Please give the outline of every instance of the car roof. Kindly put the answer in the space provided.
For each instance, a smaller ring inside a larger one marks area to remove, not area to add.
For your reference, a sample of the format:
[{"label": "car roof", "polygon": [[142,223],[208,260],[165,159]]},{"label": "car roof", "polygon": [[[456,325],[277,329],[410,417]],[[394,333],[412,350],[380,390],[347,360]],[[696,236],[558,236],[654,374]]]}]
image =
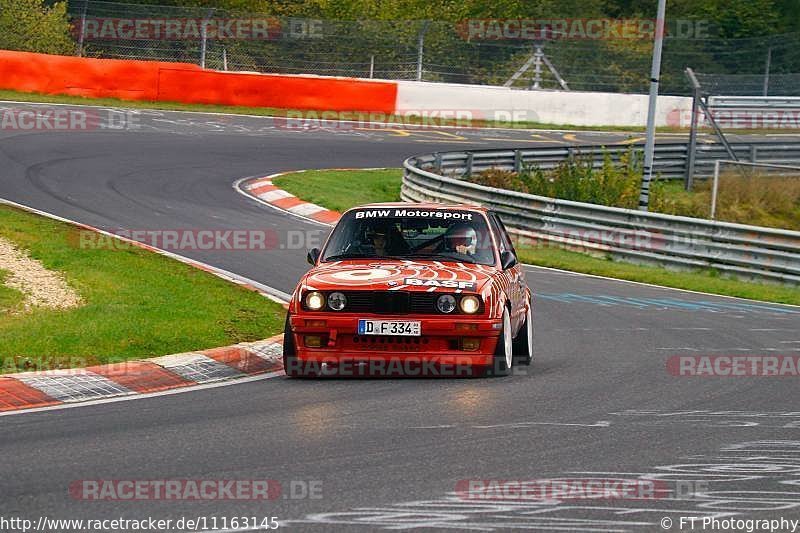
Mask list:
[{"label": "car roof", "polygon": [[443,204],[431,202],[423,202],[419,203],[413,202],[387,202],[383,203],[372,203],[353,207],[349,210],[364,209],[391,207],[396,208],[431,209],[446,210],[465,210],[486,213],[490,210],[482,206],[463,204]]}]

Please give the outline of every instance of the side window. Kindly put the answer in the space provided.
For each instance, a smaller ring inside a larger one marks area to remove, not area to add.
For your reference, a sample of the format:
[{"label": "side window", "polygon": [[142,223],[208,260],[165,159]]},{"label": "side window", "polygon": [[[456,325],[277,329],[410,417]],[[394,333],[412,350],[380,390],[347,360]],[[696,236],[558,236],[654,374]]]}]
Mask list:
[{"label": "side window", "polygon": [[516,251],[505,227],[499,217],[494,213],[490,213],[490,218],[494,230],[497,236],[501,246],[501,251],[509,250],[516,256]]}]

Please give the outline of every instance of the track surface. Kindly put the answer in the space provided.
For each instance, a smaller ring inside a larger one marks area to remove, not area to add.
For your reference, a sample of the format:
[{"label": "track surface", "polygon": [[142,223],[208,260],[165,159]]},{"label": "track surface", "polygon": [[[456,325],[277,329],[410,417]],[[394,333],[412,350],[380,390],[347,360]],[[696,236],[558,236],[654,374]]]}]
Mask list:
[{"label": "track surface", "polygon": [[[496,380],[293,381],[281,378],[171,396],[0,418],[0,517],[104,518],[276,516],[294,529],[320,531],[399,527],[613,531],[659,531],[661,517],[670,516],[677,532],[679,516],[732,512],[740,518],[800,518],[800,403],[796,378],[691,378],[670,376],[665,365],[669,355],[800,354],[800,309],[681,292],[530,267],[527,277],[535,295],[536,359],[529,373]],[[134,131],[50,132],[0,132],[0,196],[105,229],[274,229],[282,242],[274,251],[189,253],[185,254],[288,292],[305,270],[305,245],[325,234],[325,229],[270,209],[236,193],[230,185],[237,178],[300,168],[397,166],[408,155],[436,150],[622,140],[623,134],[457,131],[285,130],[268,119],[141,111]],[[505,502],[469,502],[453,494],[459,480],[618,477],[661,472],[692,480],[699,471],[709,486],[703,499]],[[79,501],[68,495],[69,483],[84,479],[266,479],[280,480],[287,494],[290,483],[322,482],[322,497],[265,502]],[[289,245],[300,234],[306,241],[299,247]]]}]

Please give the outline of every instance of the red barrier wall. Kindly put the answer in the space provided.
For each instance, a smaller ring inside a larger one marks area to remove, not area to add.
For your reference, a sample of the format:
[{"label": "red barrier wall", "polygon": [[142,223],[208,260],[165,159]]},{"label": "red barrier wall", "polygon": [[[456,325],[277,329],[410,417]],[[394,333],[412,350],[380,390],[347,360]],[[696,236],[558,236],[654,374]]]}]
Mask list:
[{"label": "red barrier wall", "polygon": [[203,70],[192,64],[126,60],[93,59],[0,50],[0,88],[39,93],[75,95],[89,97],[109,97],[131,100],[160,101],[300,109],[379,112],[394,113],[398,85],[391,82],[375,82],[352,79],[237,73]]}]

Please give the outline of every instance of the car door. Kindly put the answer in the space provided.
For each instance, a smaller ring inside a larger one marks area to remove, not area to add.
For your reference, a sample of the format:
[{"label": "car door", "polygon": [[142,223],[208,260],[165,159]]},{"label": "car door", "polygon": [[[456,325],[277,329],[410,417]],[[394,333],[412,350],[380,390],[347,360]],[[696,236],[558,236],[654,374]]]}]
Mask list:
[{"label": "car door", "polygon": [[[525,317],[525,307],[526,284],[523,270],[521,265],[518,261],[514,266],[504,271],[503,274],[506,278],[508,286],[508,296],[511,302],[512,310],[511,314],[512,326],[512,330],[516,331]],[[516,257],[516,251],[505,227],[497,214],[493,212],[489,212],[489,217],[492,230],[495,235],[500,252],[509,251]]]}]

